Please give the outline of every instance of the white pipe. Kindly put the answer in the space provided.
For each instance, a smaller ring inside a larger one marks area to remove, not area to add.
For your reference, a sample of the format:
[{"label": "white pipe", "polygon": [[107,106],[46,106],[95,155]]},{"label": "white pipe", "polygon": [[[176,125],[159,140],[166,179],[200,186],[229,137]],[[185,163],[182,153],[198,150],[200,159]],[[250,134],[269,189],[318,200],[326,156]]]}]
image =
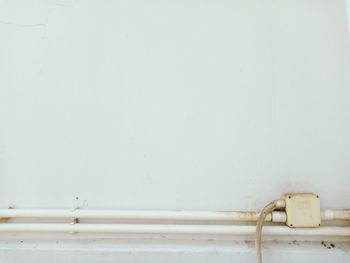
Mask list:
[{"label": "white pipe", "polygon": [[[119,210],[82,210],[78,209],[74,210],[52,209],[4,209],[0,211],[0,217],[5,218],[63,218],[108,219],[117,219],[124,220],[122,219],[143,220],[163,220],[206,221],[256,221],[259,216],[259,212],[240,212],[231,211],[223,212],[201,211],[165,211]],[[286,221],[284,212],[277,212],[273,214],[274,222],[284,222]],[[267,216],[267,221],[271,221],[271,214]]]},{"label": "white pipe", "polygon": [[334,210],[326,209],[321,211],[321,218],[324,220],[350,220],[350,210]]},{"label": "white pipe", "polygon": [[[138,220],[152,220],[205,221],[224,221],[228,222],[241,221],[257,221],[260,212],[232,211],[225,211],[221,212],[209,211],[169,211],[125,210],[82,210],[78,209],[74,210],[54,209],[0,209],[0,218],[63,218],[108,219],[117,219],[121,220],[125,219]],[[322,210],[321,215],[322,220],[350,220],[350,210],[331,210]],[[286,222],[286,216],[285,212],[279,211],[274,211],[271,219],[271,213],[267,216],[266,221],[279,222]]]},{"label": "white pipe", "polygon": [[[179,225],[147,224],[68,224],[16,223],[9,223],[5,224],[0,224],[0,232],[55,232],[78,233],[106,233],[129,234],[161,234],[204,235],[255,235],[255,226],[220,225]],[[306,229],[294,229],[283,226],[266,226],[263,231],[264,235],[281,236],[350,236],[350,227],[326,227]]]}]

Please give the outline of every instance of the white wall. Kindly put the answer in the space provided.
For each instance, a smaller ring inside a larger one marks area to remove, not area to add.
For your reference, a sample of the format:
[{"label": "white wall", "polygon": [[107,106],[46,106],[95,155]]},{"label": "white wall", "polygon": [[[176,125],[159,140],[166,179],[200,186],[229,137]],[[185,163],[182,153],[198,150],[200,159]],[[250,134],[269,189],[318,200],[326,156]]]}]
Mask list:
[{"label": "white wall", "polygon": [[345,3],[341,0],[191,1],[132,0],[128,1],[0,1],[0,206],[55,208],[79,206],[93,208],[234,210],[256,209],[285,192],[296,191],[312,191],[320,194],[323,207],[344,208],[349,207],[350,141],[350,45]]},{"label": "white wall", "polygon": [[[130,240],[108,242],[104,241],[80,241],[80,244],[83,248],[76,247],[76,243],[64,241],[46,242],[34,242],[31,240],[25,240],[21,242],[8,241],[0,243],[0,258],[5,260],[2,262],[21,263],[25,262],[42,263],[50,262],[55,263],[67,262],[65,263],[89,262],[108,263],[115,262],[136,263],[134,262],[151,263],[176,263],[180,262],[189,263],[200,263],[204,262],[209,263],[230,263],[235,262],[256,263],[256,257],[253,243],[233,242],[187,242],[179,244],[170,243],[163,240],[161,243],[150,240],[145,245],[141,242],[130,243]],[[264,254],[264,262],[269,263],[288,263],[303,262],[308,263],[312,262],[325,263],[333,262],[340,263],[348,263],[350,259],[350,254],[349,247],[343,244],[335,243],[335,247],[331,249],[326,248],[320,244],[302,243],[292,244],[288,246],[281,244],[272,243],[274,244],[265,243],[264,247],[270,251]]]}]

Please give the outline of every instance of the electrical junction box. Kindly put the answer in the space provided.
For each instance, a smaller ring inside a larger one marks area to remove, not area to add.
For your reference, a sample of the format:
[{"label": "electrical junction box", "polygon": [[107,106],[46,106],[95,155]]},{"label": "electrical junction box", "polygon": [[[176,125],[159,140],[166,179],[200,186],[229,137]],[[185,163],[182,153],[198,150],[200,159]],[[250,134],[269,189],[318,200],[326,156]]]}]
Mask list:
[{"label": "electrical junction box", "polygon": [[294,228],[303,227],[319,227],[321,224],[320,201],[318,195],[310,193],[293,193],[285,195],[286,209],[285,207],[287,218],[287,225]]}]

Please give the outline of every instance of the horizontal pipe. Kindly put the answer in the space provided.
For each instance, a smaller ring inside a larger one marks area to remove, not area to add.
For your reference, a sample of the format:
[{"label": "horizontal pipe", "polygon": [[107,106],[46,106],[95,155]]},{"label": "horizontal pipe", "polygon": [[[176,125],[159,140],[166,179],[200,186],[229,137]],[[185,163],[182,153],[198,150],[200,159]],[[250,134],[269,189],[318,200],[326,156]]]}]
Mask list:
[{"label": "horizontal pipe", "polygon": [[[201,211],[164,211],[130,210],[82,210],[78,209],[74,210],[54,209],[4,209],[0,211],[0,217],[3,218],[70,218],[93,219],[117,219],[121,220],[125,219],[140,220],[162,220],[195,221],[257,221],[260,212],[251,212],[231,211],[223,212]],[[280,220],[277,222],[285,222],[284,212],[275,212],[274,217],[275,220]],[[267,221],[271,221],[271,214],[267,216]]]},{"label": "horizontal pipe", "polygon": [[341,210],[335,210],[325,209],[321,211],[321,218],[324,220],[350,220],[350,209],[346,210],[347,209]]},{"label": "horizontal pipe", "polygon": [[[163,234],[196,235],[255,235],[255,226],[220,225],[174,225],[152,224],[78,224],[28,223],[9,223],[5,224],[0,224],[0,232],[55,232],[78,233],[103,233],[126,234]],[[327,227],[298,229],[294,229],[283,226],[266,226],[263,230],[263,235],[276,236],[335,236],[339,237],[346,236],[350,236],[350,227]]]},{"label": "horizontal pipe", "polygon": [[[167,220],[190,221],[224,221],[228,222],[241,221],[257,221],[260,212],[238,211],[225,211],[221,212],[209,211],[158,211],[136,210],[89,210],[77,209],[73,210],[57,209],[0,209],[0,218],[70,218],[93,219],[117,219],[121,220],[125,219],[138,220]],[[350,210],[332,210],[329,209],[320,211],[322,220],[350,220]],[[286,213],[282,211],[276,211],[266,217],[266,221],[279,222],[286,222]]]}]

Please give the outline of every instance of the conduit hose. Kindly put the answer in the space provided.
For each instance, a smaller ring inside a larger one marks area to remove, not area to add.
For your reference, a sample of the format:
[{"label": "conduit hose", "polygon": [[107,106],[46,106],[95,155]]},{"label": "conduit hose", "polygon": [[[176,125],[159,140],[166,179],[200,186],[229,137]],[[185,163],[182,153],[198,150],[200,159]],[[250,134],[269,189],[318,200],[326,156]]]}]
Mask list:
[{"label": "conduit hose", "polygon": [[[262,230],[263,224],[267,215],[271,213],[276,209],[285,208],[285,201],[283,200],[276,200],[269,203],[269,204],[264,207],[260,213],[257,223],[256,229],[256,233],[255,244],[257,253],[258,263],[262,263],[262,255],[261,246],[262,234]],[[273,218],[271,218],[271,221],[273,221]]]}]

